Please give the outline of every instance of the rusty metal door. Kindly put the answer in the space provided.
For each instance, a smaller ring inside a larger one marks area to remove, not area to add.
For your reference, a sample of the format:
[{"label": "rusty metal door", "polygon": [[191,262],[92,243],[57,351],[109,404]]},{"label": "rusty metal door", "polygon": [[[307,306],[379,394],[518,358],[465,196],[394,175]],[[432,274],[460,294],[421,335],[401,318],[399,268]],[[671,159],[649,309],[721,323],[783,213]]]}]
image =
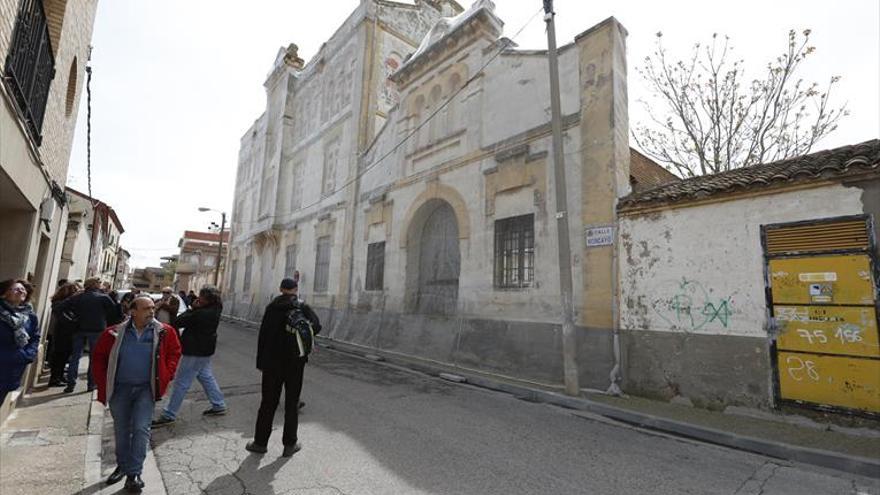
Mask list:
[{"label": "rusty metal door", "polygon": [[880,414],[880,345],[878,341],[878,289],[873,247],[872,225],[867,217],[851,217],[834,221],[765,226],[762,232],[767,261],[768,297],[775,328],[773,344],[775,353],[777,397],[781,400],[820,408],[848,410],[871,415]]},{"label": "rusty metal door", "polygon": [[449,204],[443,203],[428,215],[423,228],[420,243],[419,268],[419,284],[417,302],[417,312],[431,314],[452,314],[456,310],[460,268],[460,255],[457,223],[454,212]]}]

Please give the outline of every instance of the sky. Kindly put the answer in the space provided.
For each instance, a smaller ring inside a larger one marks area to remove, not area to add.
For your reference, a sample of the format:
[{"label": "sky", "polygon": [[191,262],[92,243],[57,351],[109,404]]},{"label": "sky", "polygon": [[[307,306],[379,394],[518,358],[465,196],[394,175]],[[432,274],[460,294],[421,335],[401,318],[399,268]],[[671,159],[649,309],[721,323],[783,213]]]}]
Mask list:
[{"label": "sky", "polygon": [[[240,137],[265,109],[264,81],[280,47],[296,42],[306,62],[359,4],[359,0],[324,0],[318,9],[303,0],[100,0],[92,40],[92,194],[115,208],[125,230],[120,244],[131,253],[133,267],[157,266],[161,257],[174,254],[184,230],[206,230],[211,222],[220,222],[219,212],[199,213],[199,206],[231,213]],[[831,100],[851,110],[836,132],[818,144],[816,150],[860,142],[880,136],[880,3],[876,0],[843,0],[834,4],[815,0],[746,0],[724,4],[679,0],[654,1],[556,0],[558,46],[570,43],[578,33],[613,15],[628,29],[627,47],[631,127],[643,117],[638,100],[648,95],[635,69],[654,50],[655,34],[662,31],[664,44],[675,57],[687,57],[694,43],[709,41],[713,33],[730,36],[736,57],[744,59],[747,74],[758,76],[765,64],[784,50],[789,29],[812,29],[811,42],[817,49],[799,72],[806,81],[826,82],[833,75],[843,76]],[[514,41],[523,49],[546,49],[546,36],[541,16],[533,16],[542,7],[542,0],[495,0],[497,14],[505,22],[504,35],[510,37],[526,26]],[[86,192],[86,97],[83,91],[67,185]],[[466,9],[472,0],[458,0]]]}]

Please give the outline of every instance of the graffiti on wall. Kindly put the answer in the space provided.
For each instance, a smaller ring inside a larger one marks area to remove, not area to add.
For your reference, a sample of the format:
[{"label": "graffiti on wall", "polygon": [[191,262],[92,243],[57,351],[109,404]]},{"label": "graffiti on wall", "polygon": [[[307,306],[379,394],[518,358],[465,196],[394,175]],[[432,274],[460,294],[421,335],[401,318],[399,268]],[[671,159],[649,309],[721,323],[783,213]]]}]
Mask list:
[{"label": "graffiti on wall", "polygon": [[731,296],[723,298],[715,296],[698,281],[683,278],[671,283],[668,290],[660,294],[652,303],[653,310],[674,329],[689,331],[698,331],[705,328],[720,328],[727,329],[730,324],[732,313]]}]

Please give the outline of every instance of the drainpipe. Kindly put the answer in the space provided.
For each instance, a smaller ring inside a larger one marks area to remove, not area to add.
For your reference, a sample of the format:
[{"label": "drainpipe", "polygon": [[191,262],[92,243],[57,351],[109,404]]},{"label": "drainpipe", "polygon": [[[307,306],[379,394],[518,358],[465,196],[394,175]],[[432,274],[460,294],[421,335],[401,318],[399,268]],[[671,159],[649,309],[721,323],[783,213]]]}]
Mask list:
[{"label": "drainpipe", "polygon": [[[611,395],[622,396],[623,392],[619,385],[622,380],[621,368],[620,329],[619,300],[619,288],[618,284],[619,274],[618,257],[619,259],[619,223],[615,206],[615,216],[613,233],[614,239],[612,250],[611,276],[612,294],[612,311],[613,351],[614,365],[609,376],[610,380],[610,384],[606,392]],[[617,181],[615,181],[615,202],[617,197]]]}]

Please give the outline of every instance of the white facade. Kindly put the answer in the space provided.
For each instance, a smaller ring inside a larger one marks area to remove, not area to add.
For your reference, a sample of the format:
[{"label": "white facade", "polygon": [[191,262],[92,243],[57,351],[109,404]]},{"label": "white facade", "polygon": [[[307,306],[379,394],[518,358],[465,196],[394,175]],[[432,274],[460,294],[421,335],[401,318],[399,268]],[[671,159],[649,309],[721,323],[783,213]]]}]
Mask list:
[{"label": "white facade", "polygon": [[[464,13],[450,3],[437,10],[435,3],[418,1],[413,5],[365,0],[310,62],[304,66],[293,47],[280,51],[267,83],[267,109],[242,138],[233,217],[227,311],[235,317],[257,320],[284,276],[299,276],[301,295],[321,313],[330,337],[393,351],[514,376],[556,386],[561,382],[560,301],[551,147],[547,54],[543,51],[519,51],[501,36],[503,24],[490,1],[480,1]],[[612,363],[612,248],[586,248],[582,235],[586,225],[612,222],[615,199],[629,192],[629,154],[625,88],[625,30],[611,18],[559,49],[570,239],[576,320],[580,329],[575,344],[585,364],[579,371],[586,386],[606,387]],[[523,225],[509,241],[519,243],[514,255],[503,254],[504,225],[515,220]]]}]

